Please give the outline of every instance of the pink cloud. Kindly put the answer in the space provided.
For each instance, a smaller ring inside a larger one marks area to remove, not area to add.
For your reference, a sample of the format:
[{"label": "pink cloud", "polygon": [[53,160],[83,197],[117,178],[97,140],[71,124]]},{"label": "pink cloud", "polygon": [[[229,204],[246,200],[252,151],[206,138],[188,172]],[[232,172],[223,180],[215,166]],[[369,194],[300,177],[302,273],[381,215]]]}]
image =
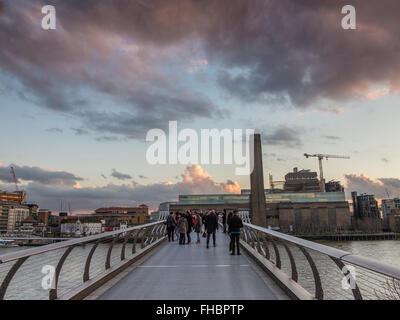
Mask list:
[{"label": "pink cloud", "polygon": [[370,100],[376,100],[388,94],[389,94],[390,90],[389,88],[384,88],[386,89],[375,90],[377,91],[372,91],[366,94],[366,98]]}]

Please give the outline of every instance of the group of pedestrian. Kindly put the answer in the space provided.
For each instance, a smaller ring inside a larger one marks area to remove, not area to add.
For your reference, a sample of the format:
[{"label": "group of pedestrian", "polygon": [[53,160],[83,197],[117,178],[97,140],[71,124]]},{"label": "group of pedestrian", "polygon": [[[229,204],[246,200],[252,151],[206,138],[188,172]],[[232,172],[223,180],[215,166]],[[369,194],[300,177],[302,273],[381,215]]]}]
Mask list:
[{"label": "group of pedestrian", "polygon": [[[215,210],[211,210],[204,213],[201,211],[192,212],[188,210],[185,212],[170,213],[165,222],[167,227],[168,238],[168,242],[175,241],[174,236],[176,236],[179,242],[179,245],[187,245],[191,243],[191,233],[194,231],[197,235],[197,239],[196,244],[200,244],[201,237],[206,237],[206,247],[209,248],[211,237],[213,242],[213,246],[216,247],[216,232],[219,230],[218,215]],[[225,209],[221,216],[224,233],[228,232],[231,239],[229,247],[229,250],[233,256],[236,248],[237,255],[240,255],[239,241],[240,237],[240,230],[243,226],[242,221],[238,214],[238,211],[230,212],[228,216]]]}]

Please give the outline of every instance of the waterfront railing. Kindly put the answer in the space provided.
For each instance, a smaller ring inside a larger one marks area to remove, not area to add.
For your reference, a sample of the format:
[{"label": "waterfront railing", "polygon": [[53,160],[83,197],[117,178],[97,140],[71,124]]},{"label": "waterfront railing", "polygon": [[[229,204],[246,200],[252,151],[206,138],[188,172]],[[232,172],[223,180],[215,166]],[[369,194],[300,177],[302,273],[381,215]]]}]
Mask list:
[{"label": "waterfront railing", "polygon": [[115,231],[93,235],[29,249],[15,251],[7,254],[0,255],[0,300],[7,299],[81,299],[87,296],[107,281],[139,259],[150,250],[154,248],[165,239],[165,230],[164,217],[160,215],[160,220],[155,222]]},{"label": "waterfront railing", "polygon": [[364,257],[318,243],[306,240],[269,229],[250,224],[248,217],[242,217],[245,222],[243,231],[241,235],[241,244],[245,249],[263,268],[294,299],[327,299],[386,300],[400,300],[400,268],[372,259]]}]

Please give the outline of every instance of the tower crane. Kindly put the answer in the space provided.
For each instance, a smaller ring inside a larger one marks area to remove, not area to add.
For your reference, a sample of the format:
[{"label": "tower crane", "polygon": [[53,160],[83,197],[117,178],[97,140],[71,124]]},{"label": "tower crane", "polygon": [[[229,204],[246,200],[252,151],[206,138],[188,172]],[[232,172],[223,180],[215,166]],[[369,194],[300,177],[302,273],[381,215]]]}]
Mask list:
[{"label": "tower crane", "polygon": [[270,189],[271,193],[274,193],[275,189],[275,184],[278,183],[283,183],[286,181],[275,181],[274,182],[273,177],[270,173],[269,175]]},{"label": "tower crane", "polygon": [[346,156],[337,155],[317,154],[309,154],[305,153],[304,156],[307,158],[311,157],[315,157],[318,158],[319,162],[320,180],[321,192],[325,192],[325,183],[323,174],[323,170],[322,161],[324,158],[327,160],[330,158],[343,159],[350,159],[350,157]]},{"label": "tower crane", "polygon": [[19,191],[17,181],[16,175],[14,169],[15,168],[11,166],[10,169],[11,167],[11,173],[13,177],[13,178],[16,188],[17,193]]}]

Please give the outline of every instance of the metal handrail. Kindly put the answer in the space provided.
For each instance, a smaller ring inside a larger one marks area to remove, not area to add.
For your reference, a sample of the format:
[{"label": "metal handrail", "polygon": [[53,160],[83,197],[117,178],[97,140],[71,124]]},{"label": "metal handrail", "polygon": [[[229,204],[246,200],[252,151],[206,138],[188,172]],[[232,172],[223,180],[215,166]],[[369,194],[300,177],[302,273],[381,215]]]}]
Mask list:
[{"label": "metal handrail", "polygon": [[159,224],[161,220],[156,222],[136,226],[122,230],[112,231],[103,233],[69,240],[57,243],[51,244],[29,249],[18,251],[0,255],[0,263],[10,262],[11,261],[26,257],[28,257],[46,252],[68,247],[72,245],[77,245],[90,242],[101,239],[105,239],[119,234],[149,227]]},{"label": "metal handrail", "polygon": [[243,225],[267,234],[269,235],[289,242],[321,253],[334,258],[344,261],[387,276],[400,280],[400,268],[395,267],[370,258],[368,258],[357,255],[352,254],[352,253],[334,248],[321,244],[310,241],[292,236],[275,231],[248,223],[243,223]]},{"label": "metal handrail", "polygon": [[[109,243],[107,254],[102,257],[104,261],[104,270],[98,275],[99,279],[94,281],[85,289],[87,294],[89,286],[92,289],[111,274],[118,272],[127,266],[133,261],[144,254],[149,249],[150,250],[160,243],[165,239],[165,220],[161,218],[157,221],[152,223],[144,224],[125,229],[79,238],[69,240],[59,243],[51,244],[40,247],[5,254],[0,256],[0,265],[8,263],[12,266],[10,269],[5,268],[7,273],[0,283],[0,300],[4,299],[8,288],[21,267],[26,266],[25,261],[32,256],[38,256],[46,259],[46,254],[60,249],[63,253],[61,257],[51,263],[57,263],[57,267],[55,268],[54,281],[55,286],[49,290],[49,300],[59,299],[59,282],[60,276],[64,263],[72,252],[71,256],[75,256],[73,248],[93,242],[92,248],[83,254],[87,255],[85,263],[78,278],[80,277],[82,282],[81,284],[85,287],[89,280],[93,279],[90,275],[90,267],[93,254],[100,243]],[[112,253],[114,245],[120,241],[124,242],[120,248],[120,263],[116,265],[112,259]],[[126,244],[133,234],[135,234],[132,246],[132,255],[127,258],[125,254]],[[138,241],[139,234],[141,234],[140,244],[140,250],[136,255],[136,245]],[[155,237],[155,233],[159,228],[161,237]],[[77,283],[75,289],[80,290]],[[146,241],[142,238],[146,236]]]}]

